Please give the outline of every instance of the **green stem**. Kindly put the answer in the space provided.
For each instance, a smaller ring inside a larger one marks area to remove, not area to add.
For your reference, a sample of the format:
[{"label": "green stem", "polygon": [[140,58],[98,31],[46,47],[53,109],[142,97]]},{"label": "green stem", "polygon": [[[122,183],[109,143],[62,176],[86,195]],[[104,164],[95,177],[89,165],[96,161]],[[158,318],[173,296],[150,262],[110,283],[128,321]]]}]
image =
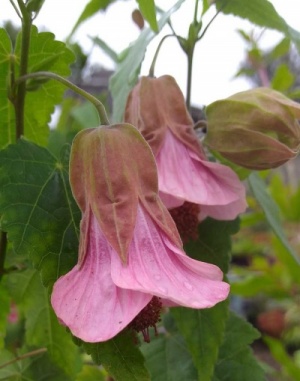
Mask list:
[{"label": "green stem", "polygon": [[34,356],[47,352],[47,348],[41,348],[24,354],[19,356],[18,356],[12,360],[9,361],[0,365],[0,369],[1,369],[23,359]]},{"label": "green stem", "polygon": [[199,0],[195,0],[195,4],[194,17],[194,22],[196,25],[197,21],[198,9]]},{"label": "green stem", "polygon": [[[26,7],[22,0],[17,0],[22,16],[22,33],[21,50],[20,65],[20,69],[19,73],[20,77],[27,74],[28,66],[28,60],[30,43],[31,31],[32,20],[30,15],[27,11]],[[16,138],[19,139],[24,133],[24,114],[26,91],[26,83],[23,82],[18,86],[16,99],[14,103],[16,118]]]},{"label": "green stem", "polygon": [[159,52],[164,41],[169,37],[178,37],[174,34],[168,34],[163,37],[159,43],[158,47],[157,48],[151,64],[149,71],[149,75],[150,77],[154,77],[154,74],[155,66],[158,56]]},{"label": "green stem", "polygon": [[217,12],[212,18],[205,28],[204,30],[201,34],[197,39],[197,41],[201,40],[212,23],[216,18],[224,7],[221,8],[221,9],[217,11]]},{"label": "green stem", "polygon": [[191,104],[191,99],[192,81],[192,76],[193,60],[195,44],[190,48],[190,49],[188,53],[187,54],[187,60],[188,64],[187,73],[187,81],[186,100],[186,105],[188,110],[190,110]]},{"label": "green stem", "polygon": [[90,101],[94,105],[97,110],[101,123],[105,125],[109,125],[110,123],[108,119],[104,105],[95,97],[84,90],[73,84],[73,83],[57,74],[51,72],[42,71],[38,72],[32,73],[19,77],[15,82],[15,85],[19,85],[22,83],[26,85],[26,81],[30,79],[45,78],[50,78],[55,80],[63,84],[69,88],[76,93],[80,95]]},{"label": "green stem", "polygon": [[6,253],[7,245],[7,233],[2,231],[0,234],[0,281],[4,273],[4,266]]},{"label": "green stem", "polygon": [[19,18],[22,19],[22,17],[19,11],[19,10],[13,1],[14,0],[9,0],[11,4],[16,12]]}]

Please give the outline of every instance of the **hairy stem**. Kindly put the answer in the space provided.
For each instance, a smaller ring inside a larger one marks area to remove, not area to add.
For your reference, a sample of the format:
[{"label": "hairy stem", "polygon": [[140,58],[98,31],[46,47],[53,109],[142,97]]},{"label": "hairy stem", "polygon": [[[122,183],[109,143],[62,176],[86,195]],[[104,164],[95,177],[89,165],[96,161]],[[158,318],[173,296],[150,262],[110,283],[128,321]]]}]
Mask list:
[{"label": "hairy stem", "polygon": [[0,369],[5,368],[5,367],[10,365],[16,362],[26,358],[31,357],[47,352],[47,348],[41,348],[24,354],[16,357],[14,359],[0,365]]},{"label": "hairy stem", "polygon": [[75,85],[71,82],[65,78],[57,74],[51,72],[43,71],[32,73],[19,77],[15,82],[16,85],[20,85],[21,83],[26,84],[26,81],[30,79],[44,78],[48,78],[53,79],[63,84],[70,89],[83,97],[88,100],[94,105],[97,110],[101,123],[105,125],[109,125],[110,123],[108,119],[104,105],[96,98],[92,95],[84,90]]}]

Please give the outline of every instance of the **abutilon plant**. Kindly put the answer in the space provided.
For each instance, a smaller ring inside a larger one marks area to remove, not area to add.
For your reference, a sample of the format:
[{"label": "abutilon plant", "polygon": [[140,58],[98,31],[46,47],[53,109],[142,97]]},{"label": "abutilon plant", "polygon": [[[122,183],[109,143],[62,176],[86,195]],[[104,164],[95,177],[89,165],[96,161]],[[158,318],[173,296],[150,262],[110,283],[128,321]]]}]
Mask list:
[{"label": "abutilon plant", "polygon": [[124,120],[136,126],[148,142],[155,156],[158,170],[158,177],[160,197],[175,219],[181,231],[183,239],[195,238],[198,222],[208,216],[222,220],[233,220],[246,209],[245,189],[235,173],[227,166],[214,162],[210,162],[207,158],[199,140],[193,129],[194,123],[186,107],[184,97],[174,78],[168,75],[157,78],[142,77],[129,95],[127,101]]},{"label": "abutilon plant", "polygon": [[159,197],[158,192],[156,164],[151,149],[137,129],[128,123],[83,130],[73,140],[70,163],[70,182],[73,194],[82,212],[78,264],[68,273],[58,279],[54,285],[51,300],[53,308],[61,323],[67,326],[75,336],[87,342],[99,342],[108,340],[128,326],[144,333],[145,339],[149,340],[148,328],[155,325],[159,318],[159,312],[162,306],[173,306],[180,305],[197,309],[211,307],[227,298],[229,291],[229,285],[222,281],[223,273],[217,266],[192,259],[183,252],[181,240],[172,218]]}]

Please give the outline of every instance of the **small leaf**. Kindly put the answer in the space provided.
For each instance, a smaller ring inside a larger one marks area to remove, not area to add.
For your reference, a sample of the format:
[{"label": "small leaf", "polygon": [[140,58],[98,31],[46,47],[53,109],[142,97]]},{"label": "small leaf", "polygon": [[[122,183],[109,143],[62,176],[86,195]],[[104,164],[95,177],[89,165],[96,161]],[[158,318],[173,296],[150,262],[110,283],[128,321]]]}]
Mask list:
[{"label": "small leaf", "polygon": [[272,79],[271,86],[273,89],[278,91],[285,92],[294,84],[295,80],[295,76],[290,70],[287,64],[280,64],[276,69]]},{"label": "small leaf", "polygon": [[268,28],[276,30],[285,34],[289,38],[293,40],[300,50],[300,33],[289,26],[281,16],[277,12],[272,3],[267,0],[253,0],[249,1],[239,0],[217,0],[216,3],[217,9],[221,11],[225,14],[232,14],[248,20],[253,23],[259,26]]},{"label": "small leaf", "polygon": [[231,235],[237,233],[239,229],[239,219],[232,221],[218,221],[208,218],[199,224],[199,238],[195,241],[191,241],[185,245],[185,250],[189,255],[195,259],[217,265],[225,274],[228,270],[229,263],[231,256]]},{"label": "small leaf", "polygon": [[76,22],[68,38],[69,40],[71,37],[82,23],[93,16],[97,13],[102,10],[105,10],[107,6],[114,2],[116,0],[90,0],[88,4],[85,7],[85,8]]},{"label": "small leaf", "polygon": [[155,5],[154,0],[137,0],[138,4],[139,4],[139,8],[143,16],[148,22],[151,28],[154,32],[158,32],[158,26],[157,22],[156,17]]},{"label": "small leaf", "polygon": [[260,337],[259,332],[243,319],[231,313],[226,325],[224,340],[220,348],[219,357],[215,368],[215,372],[212,381],[254,381],[265,381],[264,373],[248,345],[252,343],[256,339]]},{"label": "small leaf", "polygon": [[285,37],[275,46],[269,54],[271,59],[274,60],[279,58],[289,53],[290,49],[291,43],[290,39]]},{"label": "small leaf", "polygon": [[265,184],[261,178],[255,173],[252,173],[248,178],[249,184],[252,192],[254,196],[260,205],[264,212],[267,220],[274,233],[280,241],[290,255],[290,259],[293,263],[296,269],[300,269],[300,260],[298,256],[290,245],[285,235],[280,219],[280,215],[278,207],[274,200],[270,196],[267,192]]},{"label": "small leaf", "polygon": [[183,336],[194,361],[194,363],[198,370],[199,377],[198,379],[202,381],[210,381],[213,374],[216,361],[218,357],[219,348],[222,342],[224,333],[225,326],[228,314],[228,303],[222,302],[212,308],[200,310],[195,310],[183,308],[171,308],[171,314],[175,319],[177,327]]},{"label": "small leaf", "polygon": [[2,229],[8,232],[8,238],[12,243],[16,253],[25,254],[31,259],[35,267],[40,270],[44,284],[49,287],[59,276],[71,269],[76,262],[78,251],[78,229],[80,213],[71,193],[68,176],[69,154],[68,146],[62,151],[60,159],[56,159],[46,149],[21,139],[16,145],[11,145],[4,150],[0,151],[0,187],[2,191],[0,195],[0,208],[2,216]]},{"label": "small leaf", "polygon": [[141,349],[146,359],[146,364],[151,374],[151,381],[196,381],[198,378],[197,371],[194,366],[192,359],[183,338],[178,333],[173,335],[163,336],[154,339],[148,344],[144,344]]},{"label": "small leaf", "polygon": [[[155,37],[155,33],[150,28],[145,28],[141,33],[137,40],[126,51],[114,75],[111,77],[109,87],[112,94],[114,104],[113,111],[113,120],[117,122],[122,120],[127,97],[130,91],[136,83],[138,78],[142,61],[143,61],[146,50],[151,40]],[[171,9],[162,15],[158,23],[159,32],[168,21],[170,16],[181,6],[184,0],[178,0]]]},{"label": "small leaf", "polygon": [[132,332],[128,331],[124,331],[112,339],[102,343],[83,343],[83,346],[87,353],[91,355],[96,364],[102,364],[108,373],[113,377],[115,381],[150,381],[149,375],[144,365],[144,359],[141,353],[134,343]]}]

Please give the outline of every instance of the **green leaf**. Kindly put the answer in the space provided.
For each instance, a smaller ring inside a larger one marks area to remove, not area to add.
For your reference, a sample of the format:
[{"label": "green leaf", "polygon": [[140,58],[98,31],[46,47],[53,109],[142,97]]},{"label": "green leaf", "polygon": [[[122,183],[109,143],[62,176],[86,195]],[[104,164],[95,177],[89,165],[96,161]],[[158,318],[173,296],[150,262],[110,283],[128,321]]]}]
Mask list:
[{"label": "green leaf", "polygon": [[78,375],[76,379],[76,381],[96,381],[94,380],[101,381],[106,381],[107,379],[105,376],[104,372],[97,367],[96,366],[88,365],[84,365],[81,372]]},{"label": "green leaf", "polygon": [[81,24],[85,21],[93,16],[100,11],[106,9],[108,5],[109,5],[115,1],[116,0],[90,0],[76,22],[69,36],[68,37],[69,40],[71,37]]},{"label": "green leaf", "polygon": [[291,72],[287,64],[282,63],[277,67],[272,79],[271,86],[274,89],[278,91],[285,92],[294,84],[295,80],[295,75]]},{"label": "green leaf", "polygon": [[2,191],[0,195],[0,209],[2,229],[8,232],[8,240],[12,242],[14,249],[16,253],[25,254],[31,259],[35,267],[40,270],[45,286],[49,286],[61,275],[67,272],[76,263],[78,247],[78,228],[80,217],[80,212],[72,196],[68,178],[69,156],[69,147],[65,147],[58,159],[51,155],[48,150],[21,139],[16,145],[11,145],[4,150],[0,151],[0,187]]},{"label": "green leaf", "polygon": [[[74,379],[70,377],[60,369],[55,366],[51,361],[47,353],[38,354],[15,361],[16,356],[7,350],[4,350],[0,352],[0,380],[19,381],[73,381]],[[33,350],[24,348],[17,354],[20,356],[30,354]],[[10,362],[14,361],[13,363],[9,364],[2,368],[1,367]]]},{"label": "green leaf", "polygon": [[94,106],[89,102],[85,102],[77,106],[76,106],[70,111],[70,115],[73,117],[76,122],[80,124],[81,128],[89,128],[98,127],[100,123],[99,122],[99,115]]},{"label": "green leaf", "polygon": [[197,241],[191,241],[185,245],[185,250],[189,255],[195,259],[217,265],[225,273],[227,273],[230,259],[231,259],[231,235],[237,233],[239,229],[239,219],[232,221],[219,221],[208,218],[199,224],[198,233],[199,231],[199,237]]},{"label": "green leaf", "polygon": [[259,26],[268,28],[276,30],[285,34],[289,38],[294,41],[300,51],[300,33],[289,26],[281,16],[277,12],[271,2],[267,0],[253,0],[249,1],[241,0],[217,0],[216,3],[217,9],[221,11],[225,14],[232,14],[248,20],[253,23]]},{"label": "green leaf", "polygon": [[156,18],[156,13],[155,4],[154,0],[135,0],[138,2],[140,11],[145,19],[147,21],[154,32],[158,32],[158,26]]},{"label": "green leaf", "polygon": [[273,60],[280,58],[285,55],[289,53],[291,45],[291,42],[289,38],[284,37],[272,50],[269,54],[270,58]]},{"label": "green leaf", "polygon": [[146,364],[151,374],[151,381],[196,381],[198,378],[197,371],[194,366],[191,356],[182,337],[178,334],[163,336],[153,339],[149,344],[145,344],[140,348],[146,359]]},{"label": "green leaf", "polygon": [[30,269],[17,273],[12,273],[7,276],[6,283],[11,291],[13,297],[16,302],[22,305],[26,320],[25,324],[26,334],[26,344],[30,347],[47,347],[48,353],[52,362],[61,369],[65,371],[67,375],[74,377],[78,371],[81,364],[78,348],[73,342],[70,334],[67,332],[65,327],[59,324],[57,319],[50,304],[48,293],[46,288],[42,286],[39,274],[36,270]]},{"label": "green leaf", "polygon": [[7,88],[9,77],[10,62],[12,59],[12,44],[10,38],[5,29],[0,28],[0,112],[1,116],[0,121],[0,149],[4,147],[8,144],[13,140],[13,136],[11,136],[13,133],[14,123],[13,116],[14,118],[12,107],[8,102],[7,95]]},{"label": "green leaf", "polygon": [[290,245],[285,235],[280,219],[280,215],[278,207],[276,203],[268,193],[264,182],[256,173],[252,173],[248,178],[249,183],[251,191],[263,210],[265,214],[266,219],[268,222],[274,233],[281,242],[289,254],[291,260],[296,269],[300,271],[300,259],[294,251]]},{"label": "green leaf", "polygon": [[263,381],[265,380],[264,372],[258,363],[248,345],[252,343],[256,339],[261,335],[248,323],[243,319],[231,313],[227,322],[225,331],[224,340],[220,348],[219,356],[212,381]]},{"label": "green leaf", "polygon": [[242,275],[242,280],[233,282],[231,284],[231,290],[232,294],[239,295],[245,297],[254,297],[259,294],[276,295],[277,297],[280,290],[283,294],[285,292],[281,290],[281,285],[274,281],[274,276],[271,274],[266,274],[260,275],[257,274],[251,275],[248,270],[248,273]]},{"label": "green leaf", "polygon": [[[111,77],[109,86],[113,99],[113,119],[116,123],[122,120],[127,97],[130,91],[137,81],[141,66],[147,47],[152,39],[155,37],[155,33],[151,29],[147,28],[142,31],[142,32],[138,38],[126,52],[114,75]],[[171,9],[163,14],[158,22],[158,29],[161,30],[168,21],[172,13],[174,13],[182,4],[185,0],[178,0]]]},{"label": "green leaf", "polygon": [[1,351],[4,346],[4,339],[6,330],[7,320],[10,308],[10,298],[6,289],[1,283],[0,285],[0,307],[1,305],[0,312],[0,349]]},{"label": "green leaf", "polygon": [[280,340],[272,338],[272,337],[265,336],[263,339],[267,344],[271,352],[271,353],[275,360],[277,360],[283,369],[283,371],[286,375],[290,376],[292,380],[299,380],[300,378],[300,367],[292,360],[291,356],[287,352],[283,344]]},{"label": "green leaf", "polygon": [[216,361],[218,357],[219,348],[222,342],[224,333],[225,326],[228,315],[228,302],[222,302],[212,308],[200,310],[195,310],[183,308],[171,308],[171,314],[175,319],[177,327],[183,336],[193,359],[194,363],[198,370],[199,380],[202,381],[210,381],[213,374]]},{"label": "green leaf", "polygon": [[[32,80],[28,82],[28,86],[37,91],[31,91],[26,93],[24,120],[25,125],[24,130],[24,134],[28,139],[41,145],[46,145],[48,140],[49,130],[48,124],[50,121],[55,105],[61,101],[66,88],[61,84],[55,81],[37,82]],[[51,71],[62,76],[68,76],[70,73],[69,65],[74,61],[74,55],[66,46],[63,42],[55,41],[53,34],[48,32],[38,33],[37,28],[33,26],[31,32],[31,38],[29,52],[28,73],[44,70]],[[0,92],[0,109],[1,113],[0,130],[6,131],[0,138],[0,146],[3,147],[8,144],[15,142],[15,127],[14,123],[15,117],[13,108],[7,96],[7,91],[4,85],[9,73],[8,57],[8,42],[6,37],[2,35],[0,38],[4,37],[4,53],[6,58],[0,66],[1,75]],[[21,50],[21,34],[19,34],[17,40],[14,57],[16,77],[18,75]]]},{"label": "green leaf", "polygon": [[100,47],[113,61],[113,62],[117,63],[119,59],[119,57],[117,53],[103,40],[98,37],[90,37],[94,44]]},{"label": "green leaf", "polygon": [[109,374],[113,377],[115,381],[150,381],[149,375],[144,365],[144,359],[141,353],[134,343],[134,338],[131,331],[124,331],[112,339],[106,342],[93,344],[94,343],[83,343],[83,346],[87,353],[91,355],[93,360],[97,364],[102,364]]}]

